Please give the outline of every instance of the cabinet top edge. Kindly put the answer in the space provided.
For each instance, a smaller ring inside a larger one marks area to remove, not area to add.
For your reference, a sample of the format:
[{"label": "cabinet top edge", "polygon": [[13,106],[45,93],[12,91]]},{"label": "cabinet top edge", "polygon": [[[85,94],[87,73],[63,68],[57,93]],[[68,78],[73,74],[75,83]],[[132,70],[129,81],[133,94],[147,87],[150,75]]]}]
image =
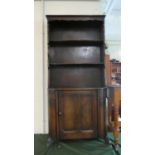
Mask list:
[{"label": "cabinet top edge", "polygon": [[95,21],[93,20],[99,21],[103,21],[105,17],[105,15],[46,15],[46,16],[49,22],[50,21],[56,21],[54,20],[59,21],[63,20],[62,21],[64,20],[67,21]]}]

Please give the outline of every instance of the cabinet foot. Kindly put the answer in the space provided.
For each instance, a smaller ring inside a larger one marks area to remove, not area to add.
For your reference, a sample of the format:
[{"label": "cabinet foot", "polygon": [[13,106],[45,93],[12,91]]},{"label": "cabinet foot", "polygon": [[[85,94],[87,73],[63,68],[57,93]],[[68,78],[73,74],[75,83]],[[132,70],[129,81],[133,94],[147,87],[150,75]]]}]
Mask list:
[{"label": "cabinet foot", "polygon": [[54,143],[54,140],[50,137],[48,137],[47,142],[47,147],[48,147]]},{"label": "cabinet foot", "polygon": [[105,138],[105,143],[108,144],[110,144],[110,141],[108,137]]}]

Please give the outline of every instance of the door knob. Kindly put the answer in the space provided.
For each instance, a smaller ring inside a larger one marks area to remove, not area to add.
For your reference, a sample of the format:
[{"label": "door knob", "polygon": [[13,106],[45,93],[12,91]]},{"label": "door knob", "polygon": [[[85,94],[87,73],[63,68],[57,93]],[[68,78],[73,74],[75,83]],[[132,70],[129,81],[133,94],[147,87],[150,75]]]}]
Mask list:
[{"label": "door knob", "polygon": [[59,112],[58,115],[61,116],[62,114],[62,112]]}]

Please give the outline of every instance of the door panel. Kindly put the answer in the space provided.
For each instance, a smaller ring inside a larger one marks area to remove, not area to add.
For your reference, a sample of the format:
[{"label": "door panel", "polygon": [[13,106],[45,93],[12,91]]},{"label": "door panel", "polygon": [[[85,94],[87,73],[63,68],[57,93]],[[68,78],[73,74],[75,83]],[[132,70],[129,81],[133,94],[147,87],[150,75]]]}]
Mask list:
[{"label": "door panel", "polygon": [[59,130],[61,139],[74,139],[91,138],[95,138],[97,135],[97,98],[96,91],[59,91],[58,95],[59,101],[59,126]]},{"label": "door panel", "polygon": [[80,115],[79,117],[80,106],[79,99],[77,95],[67,94],[66,95],[62,95],[62,98],[61,96],[60,101],[62,105],[62,107],[60,111],[62,111],[63,116],[62,117],[63,128],[65,131],[70,130],[75,130],[79,128],[80,130],[79,122],[80,124]]},{"label": "door panel", "polygon": [[82,121],[81,119],[82,123],[82,126],[81,126],[83,130],[86,130],[87,128],[87,130],[92,128],[92,105],[89,104],[93,104],[91,102],[91,97],[82,95],[81,99],[81,103],[82,109],[81,107]]}]

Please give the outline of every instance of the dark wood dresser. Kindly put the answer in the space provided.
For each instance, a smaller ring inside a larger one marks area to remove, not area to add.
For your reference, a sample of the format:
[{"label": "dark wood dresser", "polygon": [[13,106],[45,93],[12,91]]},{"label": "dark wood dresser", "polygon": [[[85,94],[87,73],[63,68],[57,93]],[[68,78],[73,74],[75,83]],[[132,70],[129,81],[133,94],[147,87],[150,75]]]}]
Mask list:
[{"label": "dark wood dresser", "polygon": [[48,44],[49,76],[48,80],[49,82],[48,86],[49,98],[49,133],[53,139],[88,139],[95,138],[99,137],[104,138],[106,137],[106,111],[105,105],[106,89],[104,79],[104,16],[47,16],[48,22]]}]

